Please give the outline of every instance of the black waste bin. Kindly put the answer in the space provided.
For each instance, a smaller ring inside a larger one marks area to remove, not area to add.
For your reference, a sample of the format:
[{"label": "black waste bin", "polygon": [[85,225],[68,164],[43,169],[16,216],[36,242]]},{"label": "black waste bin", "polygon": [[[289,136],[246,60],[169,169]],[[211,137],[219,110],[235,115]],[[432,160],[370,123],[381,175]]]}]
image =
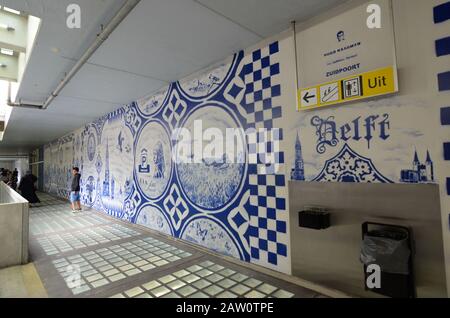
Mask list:
[{"label": "black waste bin", "polygon": [[[370,222],[367,222],[362,225],[362,233],[363,239],[360,260],[364,264],[365,284],[365,289],[386,296],[394,298],[416,298],[413,267],[413,257],[414,253],[413,248],[412,231],[408,227]],[[367,278],[372,274],[367,272],[367,267],[373,264],[377,265],[381,268],[380,279],[381,284],[380,288],[370,288],[367,284]]]}]

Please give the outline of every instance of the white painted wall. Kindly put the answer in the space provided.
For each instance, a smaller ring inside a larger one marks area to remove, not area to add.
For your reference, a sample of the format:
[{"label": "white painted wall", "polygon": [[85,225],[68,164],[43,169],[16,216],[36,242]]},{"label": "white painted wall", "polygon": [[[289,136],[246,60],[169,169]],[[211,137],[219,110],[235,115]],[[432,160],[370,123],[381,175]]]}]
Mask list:
[{"label": "white painted wall", "polygon": [[19,172],[18,176],[18,180],[19,182],[21,178],[29,169],[29,160],[27,159],[19,159],[14,161],[14,169],[15,167],[18,171]]},{"label": "white painted wall", "polygon": [[3,67],[0,67],[0,79],[2,79],[10,81],[16,81],[19,67],[19,57],[17,56],[10,56],[2,54],[0,54],[0,64],[5,65],[7,66]]},{"label": "white painted wall", "polygon": [[[381,173],[387,175],[395,182],[399,182],[400,170],[412,166],[414,148],[419,152],[419,159],[424,162],[427,149],[430,151],[434,164],[436,182],[440,185],[443,233],[446,258],[447,287],[450,291],[450,237],[449,224],[450,198],[446,192],[446,178],[450,176],[450,167],[443,157],[443,142],[449,139],[449,130],[440,126],[440,108],[450,105],[449,93],[439,93],[437,85],[437,73],[450,70],[450,56],[440,58],[436,58],[434,44],[434,40],[450,35],[449,23],[435,25],[433,21],[433,7],[445,1],[439,0],[424,1],[420,0],[394,0],[393,5],[400,92],[394,96],[312,111],[298,113],[295,109],[295,88],[292,84],[295,80],[293,60],[293,40],[287,49],[282,71],[285,80],[284,93],[289,100],[290,107],[284,108],[284,116],[286,131],[285,148],[287,152],[288,166],[292,166],[294,162],[293,146],[298,132],[301,138],[305,163],[306,175],[310,174],[309,181],[324,165],[326,160],[336,155],[345,143],[341,139],[336,147],[328,147],[326,153],[322,155],[316,152],[317,141],[316,130],[311,124],[312,117],[317,116],[325,119],[332,116],[337,124],[345,124],[359,117],[363,119],[371,115],[389,114],[391,136],[387,141],[373,140],[370,150],[365,140],[354,142],[350,140],[348,144],[361,155],[370,158]],[[349,7],[367,2],[362,0],[351,2],[310,21],[305,27],[319,23]],[[302,43],[298,43],[299,54],[301,54]]]},{"label": "white painted wall", "polygon": [[2,168],[7,169],[11,171],[14,170],[15,162],[13,161],[1,161],[0,159],[0,168]]}]

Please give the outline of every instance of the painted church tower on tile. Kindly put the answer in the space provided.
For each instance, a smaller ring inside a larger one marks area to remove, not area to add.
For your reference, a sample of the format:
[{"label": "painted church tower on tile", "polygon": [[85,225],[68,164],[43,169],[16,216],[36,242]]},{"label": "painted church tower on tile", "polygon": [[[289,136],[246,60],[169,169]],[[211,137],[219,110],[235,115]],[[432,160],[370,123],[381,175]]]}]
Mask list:
[{"label": "painted church tower on tile", "polygon": [[301,181],[305,181],[304,166],[304,162],[302,152],[302,147],[300,139],[298,134],[297,132],[297,137],[295,147],[295,157],[294,166],[292,170],[291,171],[291,178],[292,180]]}]

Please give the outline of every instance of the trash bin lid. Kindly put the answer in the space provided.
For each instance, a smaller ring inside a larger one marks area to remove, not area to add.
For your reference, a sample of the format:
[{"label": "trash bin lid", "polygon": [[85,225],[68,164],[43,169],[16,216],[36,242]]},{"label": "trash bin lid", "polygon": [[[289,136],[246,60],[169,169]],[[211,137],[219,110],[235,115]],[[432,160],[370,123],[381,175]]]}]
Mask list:
[{"label": "trash bin lid", "polygon": [[386,238],[399,241],[404,240],[408,238],[408,233],[407,231],[398,229],[394,230],[390,229],[383,229],[381,230],[374,230],[367,233],[366,236],[373,237],[379,237]]}]

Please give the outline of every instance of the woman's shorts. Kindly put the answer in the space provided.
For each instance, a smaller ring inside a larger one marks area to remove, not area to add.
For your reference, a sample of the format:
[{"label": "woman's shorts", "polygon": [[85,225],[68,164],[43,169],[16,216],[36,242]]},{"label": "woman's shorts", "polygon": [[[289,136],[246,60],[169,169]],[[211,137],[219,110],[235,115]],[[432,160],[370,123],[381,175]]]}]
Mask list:
[{"label": "woman's shorts", "polygon": [[70,202],[72,203],[80,201],[80,193],[78,192],[71,192],[70,195]]}]

